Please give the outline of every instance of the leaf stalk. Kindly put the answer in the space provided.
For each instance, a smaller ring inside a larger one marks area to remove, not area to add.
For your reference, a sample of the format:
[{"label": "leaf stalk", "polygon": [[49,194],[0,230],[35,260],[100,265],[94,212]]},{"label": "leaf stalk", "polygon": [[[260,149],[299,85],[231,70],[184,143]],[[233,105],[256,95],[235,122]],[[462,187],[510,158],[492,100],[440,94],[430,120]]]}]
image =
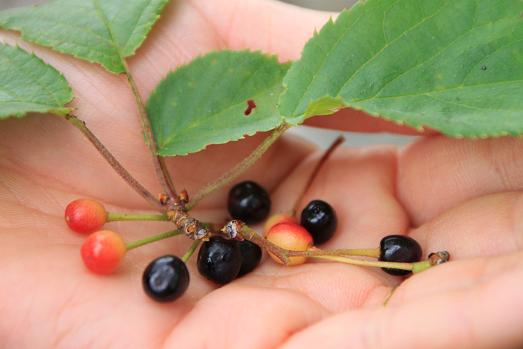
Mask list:
[{"label": "leaf stalk", "polygon": [[174,200],[178,200],[176,189],[170,173],[165,162],[164,158],[158,155],[158,148],[147,113],[144,103],[133,76],[130,71],[128,66],[124,60],[125,72],[127,80],[132,92],[137,106],[146,144],[150,151],[153,158],[153,163],[156,175],[165,193]]},{"label": "leaf stalk", "polygon": [[286,130],[288,130],[291,126],[287,124],[283,124],[272,131],[272,133],[261,143],[245,158],[239,163],[214,181],[208,184],[198,191],[186,206],[187,211],[193,208],[203,199],[231,182],[258,161],[263,155]]},{"label": "leaf stalk", "polygon": [[65,118],[71,124],[77,128],[89,141],[123,180],[150,204],[155,208],[164,211],[163,207],[154,195],[150,192],[133,177],[121,164],[103,144],[93,133],[87,126],[85,122],[72,114],[68,114]]}]

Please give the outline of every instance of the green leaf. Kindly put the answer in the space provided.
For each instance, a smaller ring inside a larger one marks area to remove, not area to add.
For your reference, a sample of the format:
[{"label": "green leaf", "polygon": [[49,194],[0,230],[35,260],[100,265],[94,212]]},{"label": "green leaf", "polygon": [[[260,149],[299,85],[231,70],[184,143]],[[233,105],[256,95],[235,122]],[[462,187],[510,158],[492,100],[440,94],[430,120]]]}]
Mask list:
[{"label": "green leaf", "polygon": [[[275,57],[269,57],[262,54],[245,51],[240,52],[220,51],[199,58],[169,74],[159,85],[150,98],[147,104],[147,109],[159,150],[159,155],[165,156],[184,155],[204,149],[208,144],[220,144],[240,139],[247,135],[251,135],[257,132],[270,130],[280,125],[282,120],[277,111],[277,100],[282,91],[282,79],[289,66],[278,63]],[[253,100],[257,105],[248,116],[244,115],[249,98]]]},{"label": "green leaf", "polygon": [[36,43],[90,62],[99,63],[109,71],[115,73],[126,72],[124,58],[133,55],[143,42],[162,11],[168,0],[56,0],[43,5],[20,8],[0,12],[0,27],[20,31],[23,39]]},{"label": "green leaf", "polygon": [[56,70],[34,55],[16,47],[0,44],[0,120],[10,117],[22,117],[28,113],[34,112],[43,113],[53,113],[59,115],[65,115],[71,110],[64,106],[72,100],[73,96],[70,88],[64,77]]},{"label": "green leaf", "polygon": [[351,9],[342,13],[335,22],[331,21],[307,43],[301,59],[293,64],[284,80],[285,91],[280,100],[280,112],[290,123],[299,124],[309,116],[330,114],[341,107],[352,107],[379,116],[416,127],[429,126],[451,136],[482,137],[523,133],[523,0],[369,0],[360,2]]}]

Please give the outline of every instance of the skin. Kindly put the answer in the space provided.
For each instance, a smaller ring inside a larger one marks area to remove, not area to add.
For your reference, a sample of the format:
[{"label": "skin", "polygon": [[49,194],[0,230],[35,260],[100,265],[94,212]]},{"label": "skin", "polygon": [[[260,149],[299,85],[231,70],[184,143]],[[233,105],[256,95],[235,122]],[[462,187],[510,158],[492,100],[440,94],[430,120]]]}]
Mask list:
[{"label": "skin", "polygon": [[[285,269],[266,258],[256,272],[218,289],[197,274],[193,258],[189,264],[192,282],[186,295],[174,304],[161,305],[149,300],[141,290],[141,273],[151,259],[167,253],[183,254],[191,242],[181,236],[130,252],[118,273],[106,278],[89,273],[80,262],[79,250],[83,237],[68,230],[62,216],[65,205],[80,196],[98,199],[111,211],[146,211],[150,207],[123,183],[72,126],[54,116],[33,116],[20,120],[3,121],[0,130],[0,348],[342,348],[522,348],[523,298],[520,293],[523,286],[523,179],[522,140],[514,138],[475,141],[446,139],[431,132],[407,148],[339,149],[324,168],[300,207],[316,197],[329,201],[339,214],[339,232],[325,247],[376,247],[383,236],[392,233],[408,234],[419,241],[425,253],[445,249],[451,252],[453,261],[403,281],[377,270],[332,263],[313,263]],[[264,0],[179,0],[169,6],[157,28],[129,64],[145,97],[168,71],[204,52],[222,48],[250,48],[278,54],[282,60],[297,58],[305,41],[326,21],[329,15]],[[0,31],[0,39],[32,50],[63,72],[74,87],[77,112],[131,172],[154,193],[160,190],[152,172],[151,160],[141,136],[135,105],[123,78],[105,73],[101,68],[24,43],[14,34]],[[302,141],[284,137],[242,179],[255,179],[271,191],[276,213],[289,209],[320,153]],[[263,134],[237,143],[209,147],[205,152],[168,161],[178,187],[193,192],[239,161],[262,139]],[[320,117],[310,122],[321,127],[367,131],[413,132],[349,110],[332,117]],[[106,228],[120,232],[128,241],[172,228],[168,222],[148,223],[109,223]],[[194,215],[208,221],[223,221],[227,187],[203,202]]]}]

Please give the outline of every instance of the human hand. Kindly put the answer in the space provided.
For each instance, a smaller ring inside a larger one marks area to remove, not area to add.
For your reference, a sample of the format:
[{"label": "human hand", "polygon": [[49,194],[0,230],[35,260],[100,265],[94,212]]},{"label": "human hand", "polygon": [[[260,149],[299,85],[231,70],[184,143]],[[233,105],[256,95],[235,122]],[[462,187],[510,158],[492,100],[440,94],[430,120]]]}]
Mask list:
[{"label": "human hand", "polygon": [[[202,348],[338,347],[365,348],[519,348],[523,343],[520,325],[523,319],[523,298],[518,294],[523,284],[523,220],[517,213],[522,210],[523,162],[518,156],[523,141],[509,138],[481,141],[451,140],[432,135],[401,151],[388,147],[363,150],[341,149],[330,159],[301,204],[318,197],[329,201],[338,211],[339,227],[337,234],[325,247],[376,247],[383,236],[393,233],[409,234],[420,242],[425,253],[444,249],[450,251],[454,261],[411,277],[404,282],[379,270],[329,263],[314,263],[286,268],[266,260],[255,272],[219,289],[199,276],[192,260],[189,264],[192,281],[185,296],[172,304],[160,305],[149,300],[140,288],[141,274],[148,261],[163,254],[182,254],[190,242],[180,236],[130,252],[119,272],[107,278],[86,272],[79,258],[79,247],[83,238],[67,230],[62,213],[66,203],[78,197],[93,197],[115,210],[146,210],[150,208],[120,180],[73,127],[53,116],[35,116],[20,120],[10,120],[0,123],[0,312],[0,348],[103,348]],[[276,53],[284,60],[297,58],[304,42],[326,21],[328,14],[305,10],[270,1],[254,0],[175,1],[130,64],[144,95],[148,95],[166,72],[204,52],[224,48],[250,48]],[[132,98],[123,78],[106,74],[102,68],[23,43],[64,73],[75,89],[77,112],[109,148],[145,186],[159,192]],[[319,154],[303,142],[288,137],[279,142],[242,178],[255,179],[271,190],[275,212],[290,208]],[[176,183],[193,192],[244,158],[262,138],[257,136],[244,141],[209,148],[204,152],[168,161]],[[337,129],[407,131],[353,111],[344,111],[337,116],[316,118],[314,124]],[[107,226],[131,240],[171,228],[169,223],[111,223]],[[225,216],[225,189],[203,202],[195,214],[203,219],[221,221]],[[9,42],[19,42],[15,34],[0,32],[0,38]]]}]

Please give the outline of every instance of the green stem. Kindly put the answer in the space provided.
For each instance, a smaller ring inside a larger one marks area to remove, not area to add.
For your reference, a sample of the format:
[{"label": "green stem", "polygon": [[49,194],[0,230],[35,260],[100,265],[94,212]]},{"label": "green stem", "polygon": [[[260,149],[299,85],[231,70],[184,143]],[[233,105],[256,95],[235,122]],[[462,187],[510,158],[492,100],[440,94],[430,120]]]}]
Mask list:
[{"label": "green stem", "polygon": [[204,198],[213,193],[217,190],[230,183],[246,170],[259,160],[262,156],[270,147],[291,125],[283,124],[272,132],[258,147],[239,163],[216,180],[206,185],[197,193],[186,207],[187,210],[193,209],[195,205]]},{"label": "green stem", "polygon": [[414,274],[417,273],[421,272],[430,268],[434,266],[429,260],[424,260],[426,261],[422,261],[414,263],[413,262],[413,267],[412,271]]},{"label": "green stem", "polygon": [[107,222],[122,221],[169,221],[167,215],[163,214],[133,214],[127,213],[107,212]]},{"label": "green stem", "polygon": [[339,255],[346,256],[359,256],[366,257],[379,258],[380,254],[380,248],[375,248],[371,249],[344,249],[332,250],[333,253],[338,253]]},{"label": "green stem", "polygon": [[306,257],[316,257],[327,256],[325,257],[336,256],[340,257],[349,255],[352,256],[369,257],[378,258],[380,253],[380,248],[368,249],[345,249],[323,250],[315,248],[314,247],[305,251],[293,251],[282,248],[261,236],[245,224],[242,228],[240,233],[243,238],[252,242],[258,245],[268,252],[269,252],[276,256],[283,264],[287,264],[289,260],[289,257],[301,256]]},{"label": "green stem", "polygon": [[201,242],[201,240],[195,240],[187,251],[182,258],[183,262],[187,262],[194,253],[200,244]]},{"label": "green stem", "polygon": [[[412,263],[402,263],[378,261],[373,261],[350,258],[343,256],[350,254],[361,256],[375,257],[379,255],[379,248],[373,249],[350,249],[322,250],[314,248],[304,251],[293,251],[282,248],[257,234],[255,231],[246,225],[244,225],[239,233],[243,238],[257,244],[265,250],[278,258],[283,264],[287,265],[289,261],[289,257],[300,256],[311,258],[335,261],[348,264],[364,266],[406,270],[418,273],[438,264],[434,261],[428,260]],[[448,252],[443,251],[436,254],[444,256],[437,260],[441,263],[448,261]]]},{"label": "green stem", "polygon": [[71,114],[66,116],[66,120],[80,131],[84,135],[103,157],[106,161],[125,182],[130,186],[141,196],[153,206],[163,212],[163,207],[154,195],[150,192],[135,179],[120,163],[87,126],[84,121]]},{"label": "green stem", "polygon": [[176,236],[181,234],[183,233],[177,230],[171,230],[173,231],[168,231],[163,233],[147,237],[143,239],[134,241],[131,242],[126,244],[126,247],[127,251],[140,247],[144,245],[159,241],[168,238]]},{"label": "green stem", "polygon": [[304,256],[308,257],[323,256],[337,256],[341,257],[348,256],[355,256],[364,257],[379,258],[380,254],[380,248],[362,249],[340,249],[324,250],[316,248],[312,248],[306,251],[290,251],[286,254],[290,257],[293,256]]},{"label": "green stem", "polygon": [[412,271],[413,273],[417,273],[432,267],[429,261],[424,261],[413,263],[383,262],[385,261],[372,261],[349,258],[345,257],[335,256],[313,256],[309,258],[311,258],[334,261],[354,265],[374,267],[394,269]]}]

